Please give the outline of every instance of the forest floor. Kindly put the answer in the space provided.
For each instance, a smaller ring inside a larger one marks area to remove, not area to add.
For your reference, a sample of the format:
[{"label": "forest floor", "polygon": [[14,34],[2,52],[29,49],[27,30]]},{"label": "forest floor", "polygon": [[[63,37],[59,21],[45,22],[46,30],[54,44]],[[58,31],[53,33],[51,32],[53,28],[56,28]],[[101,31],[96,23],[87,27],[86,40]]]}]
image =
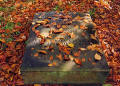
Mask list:
[{"label": "forest floor", "polygon": [[26,40],[28,39],[29,33],[29,29],[32,23],[32,20],[35,13],[39,12],[58,11],[62,11],[66,13],[70,11],[77,12],[89,12],[91,16],[93,21],[96,25],[97,34],[100,42],[108,64],[111,69],[108,77],[106,83],[109,83],[115,86],[119,86],[120,82],[120,55],[120,1],[118,0],[101,0],[97,1],[93,0],[16,0],[18,1],[12,0],[0,0],[0,82],[1,86],[7,86],[7,85],[11,86],[20,85],[24,85],[22,78],[20,74],[20,67],[22,62],[22,58],[24,53],[26,42],[27,44]]}]

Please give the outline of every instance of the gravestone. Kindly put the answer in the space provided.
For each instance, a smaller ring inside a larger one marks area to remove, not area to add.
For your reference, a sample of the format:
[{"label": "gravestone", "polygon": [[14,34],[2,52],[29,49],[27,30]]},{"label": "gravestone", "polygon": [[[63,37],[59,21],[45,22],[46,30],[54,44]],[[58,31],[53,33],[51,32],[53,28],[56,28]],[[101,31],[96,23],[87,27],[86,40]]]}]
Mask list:
[{"label": "gravestone", "polygon": [[92,84],[92,86],[97,83],[101,84],[104,83],[107,76],[109,72],[109,68],[105,59],[104,54],[105,53],[102,53],[100,49],[94,49],[94,45],[95,46],[99,45],[99,42],[96,36],[94,36],[95,34],[95,25],[92,21],[90,16],[89,13],[83,13],[71,12],[64,14],[66,13],[60,12],[56,12],[52,11],[54,12],[46,12],[36,13],[33,20],[30,32],[29,38],[27,41],[26,49],[24,54],[23,61],[21,68],[21,72],[23,76],[24,82],[27,84],[39,83],[46,84],[44,83],[53,84]]}]

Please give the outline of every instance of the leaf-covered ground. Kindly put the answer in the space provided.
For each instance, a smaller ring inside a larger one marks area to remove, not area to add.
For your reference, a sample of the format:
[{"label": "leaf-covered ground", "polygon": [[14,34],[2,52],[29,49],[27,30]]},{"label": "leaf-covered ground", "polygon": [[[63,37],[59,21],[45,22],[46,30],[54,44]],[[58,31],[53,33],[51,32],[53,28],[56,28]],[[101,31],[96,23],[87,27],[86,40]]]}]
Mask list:
[{"label": "leaf-covered ground", "polygon": [[45,12],[52,11],[61,11],[65,12],[65,13],[70,11],[79,12],[89,12],[91,16],[93,21],[96,25],[96,28],[100,43],[101,43],[101,48],[102,48],[109,66],[110,66],[111,69],[109,77],[107,79],[106,83],[110,83],[114,85],[115,86],[119,86],[120,82],[120,71],[119,73],[120,65],[120,19],[120,0],[101,0],[97,1],[93,0],[15,0],[0,0],[0,82],[1,86],[5,86],[10,85],[14,86],[17,85],[22,85],[24,84],[22,80],[22,78],[20,74],[20,66],[22,62],[22,58],[24,53],[24,49],[27,42],[26,41],[29,35],[29,27],[31,26],[33,17],[36,12],[42,12],[47,11]]}]

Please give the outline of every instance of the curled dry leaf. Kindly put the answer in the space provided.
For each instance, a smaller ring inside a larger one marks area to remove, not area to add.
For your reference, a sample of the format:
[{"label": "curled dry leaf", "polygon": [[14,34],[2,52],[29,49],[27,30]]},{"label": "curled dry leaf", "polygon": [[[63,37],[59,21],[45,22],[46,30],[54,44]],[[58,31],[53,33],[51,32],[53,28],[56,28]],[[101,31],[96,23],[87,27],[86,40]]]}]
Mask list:
[{"label": "curled dry leaf", "polygon": [[69,55],[70,60],[74,60],[74,57],[71,55]]},{"label": "curled dry leaf", "polygon": [[79,29],[79,26],[77,25],[74,26],[75,29]]},{"label": "curled dry leaf", "polygon": [[36,21],[36,23],[41,24],[46,24],[48,22],[46,21]]},{"label": "curled dry leaf", "polygon": [[50,63],[48,65],[49,67],[56,66],[58,64],[55,62]]},{"label": "curled dry leaf", "polygon": [[73,53],[73,54],[75,57],[79,57],[80,55],[80,51],[76,52]]},{"label": "curled dry leaf", "polygon": [[63,59],[61,54],[55,56],[57,57],[57,58],[62,61]]},{"label": "curled dry leaf", "polygon": [[82,30],[87,29],[87,27],[83,25],[80,25],[80,29],[84,29]]},{"label": "curled dry leaf", "polygon": [[67,28],[67,25],[62,25],[62,28],[65,29]]},{"label": "curled dry leaf", "polygon": [[82,65],[82,63],[80,59],[79,58],[75,58],[74,60],[76,64],[81,65]]},{"label": "curled dry leaf", "polygon": [[40,44],[44,44],[45,43],[45,39],[43,38],[41,38]]},{"label": "curled dry leaf", "polygon": [[49,60],[52,61],[53,60],[53,56],[50,56]]},{"label": "curled dry leaf", "polygon": [[79,48],[79,50],[84,51],[88,49],[85,48]]},{"label": "curled dry leaf", "polygon": [[68,55],[70,54],[70,50],[72,50],[66,46],[62,45],[62,43],[58,43],[59,51],[66,53]]},{"label": "curled dry leaf", "polygon": [[90,35],[91,39],[97,40],[95,36],[92,34]]},{"label": "curled dry leaf", "polygon": [[85,62],[86,60],[84,56],[82,59],[82,62]]},{"label": "curled dry leaf", "polygon": [[69,47],[74,48],[74,44],[73,43],[69,43],[68,45]]},{"label": "curled dry leaf", "polygon": [[96,53],[94,57],[96,61],[97,60],[100,61],[101,60],[101,56],[100,55]]},{"label": "curled dry leaf", "polygon": [[64,32],[63,31],[62,27],[61,29],[54,29],[53,32],[54,33],[56,34]]},{"label": "curled dry leaf", "polygon": [[90,56],[88,59],[89,62],[92,62],[92,60]]},{"label": "curled dry leaf", "polygon": [[39,53],[35,53],[34,56],[34,57],[38,57],[39,55]]},{"label": "curled dry leaf", "polygon": [[102,48],[101,50],[100,45],[96,44],[91,44],[93,45],[90,45],[86,48],[89,50],[95,50],[101,53],[103,53]]},{"label": "curled dry leaf", "polygon": [[34,50],[36,48],[31,48],[31,50]]},{"label": "curled dry leaf", "polygon": [[68,34],[72,39],[75,38],[75,34],[72,32],[73,33],[68,33]]},{"label": "curled dry leaf", "polygon": [[48,66],[51,67],[54,65],[51,63],[49,63]]},{"label": "curled dry leaf", "polygon": [[71,59],[67,56],[69,55],[64,55],[64,59],[65,61],[69,61]]},{"label": "curled dry leaf", "polygon": [[46,54],[48,53],[44,50],[37,50],[38,53],[42,54]]}]

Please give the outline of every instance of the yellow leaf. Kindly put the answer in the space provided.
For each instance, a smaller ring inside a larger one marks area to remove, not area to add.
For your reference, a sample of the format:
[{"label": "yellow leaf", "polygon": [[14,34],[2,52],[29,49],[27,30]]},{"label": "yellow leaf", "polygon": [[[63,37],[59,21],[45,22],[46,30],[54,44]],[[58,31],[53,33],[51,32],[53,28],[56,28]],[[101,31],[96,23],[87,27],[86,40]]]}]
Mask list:
[{"label": "yellow leaf", "polygon": [[74,48],[74,44],[73,43],[69,43],[68,45],[69,47]]},{"label": "yellow leaf", "polygon": [[54,65],[50,63],[49,62],[48,66],[51,67]]},{"label": "yellow leaf", "polygon": [[70,60],[74,60],[74,57],[71,55],[69,55]]},{"label": "yellow leaf", "polygon": [[96,40],[96,38],[92,33],[90,36],[91,38]]},{"label": "yellow leaf", "polygon": [[59,0],[58,3],[59,6],[61,6],[63,2],[61,1],[63,0]]},{"label": "yellow leaf", "polygon": [[100,55],[96,53],[94,57],[96,61],[97,59],[98,61],[101,60],[101,56]]},{"label": "yellow leaf", "polygon": [[77,29],[80,27],[77,25],[75,25],[74,28]]}]

